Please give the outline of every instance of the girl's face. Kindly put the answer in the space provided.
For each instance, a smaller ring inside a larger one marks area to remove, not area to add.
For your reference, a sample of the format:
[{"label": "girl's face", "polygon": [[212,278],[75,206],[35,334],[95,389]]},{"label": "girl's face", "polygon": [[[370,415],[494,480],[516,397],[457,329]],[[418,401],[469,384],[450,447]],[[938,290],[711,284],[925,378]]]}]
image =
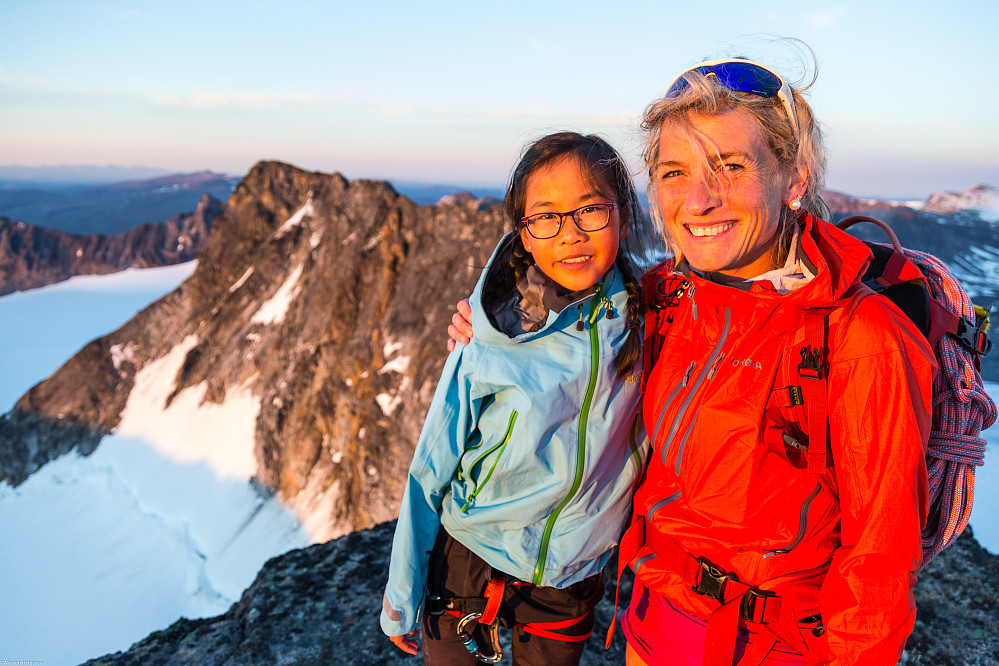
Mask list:
[{"label": "girl's face", "polygon": [[710,116],[689,114],[690,128],[695,140],[677,128],[665,128],[661,136],[657,177],[658,205],[667,232],[691,266],[701,271],[716,272],[749,279],[775,268],[773,255],[782,208],[805,191],[805,175],[782,169],[766,143],[754,118],[744,111],[737,109]]},{"label": "girl's face", "polygon": [[[578,291],[590,288],[600,280],[616,259],[620,240],[628,231],[621,228],[619,211],[611,211],[607,227],[591,232],[582,231],[570,215],[564,218],[559,232],[554,238],[536,239],[523,227],[520,233],[525,247],[532,255],[539,268],[552,280],[569,290]],[[569,212],[591,203],[616,203],[614,196],[598,188],[586,174],[584,165],[573,155],[558,160],[528,177],[525,188],[526,196],[525,216],[548,212]]]}]

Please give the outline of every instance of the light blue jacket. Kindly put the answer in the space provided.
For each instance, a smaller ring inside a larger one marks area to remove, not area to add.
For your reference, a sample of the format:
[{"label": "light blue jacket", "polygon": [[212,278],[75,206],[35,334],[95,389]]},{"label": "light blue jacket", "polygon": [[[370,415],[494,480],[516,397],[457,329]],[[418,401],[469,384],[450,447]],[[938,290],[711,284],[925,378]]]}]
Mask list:
[{"label": "light blue jacket", "polygon": [[[629,519],[633,492],[647,453],[644,427],[637,422],[641,363],[623,381],[616,378],[613,361],[627,335],[627,296],[621,273],[612,267],[594,293],[549,316],[542,329],[511,338],[494,328],[481,304],[482,285],[508,235],[493,254],[470,299],[474,336],[468,346],[458,345],[448,358],[415,450],[394,539],[389,575],[381,616],[382,631],[391,636],[404,634],[417,626],[419,608],[424,598],[429,555],[440,527],[496,569],[537,585],[563,588],[602,571]],[[582,314],[583,330],[576,330]]]}]

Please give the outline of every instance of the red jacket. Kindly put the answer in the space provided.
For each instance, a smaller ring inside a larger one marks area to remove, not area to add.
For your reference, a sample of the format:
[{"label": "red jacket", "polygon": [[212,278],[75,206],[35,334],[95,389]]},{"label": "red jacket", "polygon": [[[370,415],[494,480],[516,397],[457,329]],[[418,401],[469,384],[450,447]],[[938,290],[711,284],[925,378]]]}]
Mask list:
[{"label": "red jacket", "polygon": [[[805,651],[807,664],[895,664],[916,618],[912,589],[921,553],[919,533],[926,520],[927,478],[924,455],[930,427],[931,387],[936,362],[923,336],[889,300],[873,295],[862,299],[846,325],[830,325],[828,393],[829,452],[834,465],[821,474],[808,472],[767,448],[765,411],[787,397],[785,378],[776,376],[791,333],[802,339],[801,307],[830,304],[858,282],[871,257],[867,246],[829,224],[808,216],[800,244],[816,270],[816,277],[798,290],[781,296],[768,282],[755,282],[748,291],[690,276],[688,286],[672,309],[664,346],[650,375],[643,406],[645,422],[654,448],[648,473],[635,498],[635,511],[650,535],[669,538],[692,558],[705,557],[719,570],[737,575],[739,582],[778,590],[780,577],[798,581],[783,586],[782,632],[797,631],[792,644]],[[719,607],[719,602],[692,591],[689,576],[677,571],[677,560],[644,545],[630,561],[638,577],[648,586],[705,619]],[[819,614],[825,631],[816,631]]]}]

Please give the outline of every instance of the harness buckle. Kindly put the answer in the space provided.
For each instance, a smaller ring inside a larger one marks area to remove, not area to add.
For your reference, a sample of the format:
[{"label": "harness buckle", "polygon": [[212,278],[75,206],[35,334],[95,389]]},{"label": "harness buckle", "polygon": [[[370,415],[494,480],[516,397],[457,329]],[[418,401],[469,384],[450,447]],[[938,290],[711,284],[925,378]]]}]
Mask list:
[{"label": "harness buckle", "polygon": [[761,590],[755,587],[750,587],[743,596],[740,606],[740,612],[743,618],[748,621],[761,624],[768,624],[765,612],[766,606],[769,598],[776,598],[776,593],[772,591]]},{"label": "harness buckle", "polygon": [[433,595],[428,595],[426,598],[424,608],[426,613],[432,616],[439,616],[445,614],[448,603],[439,596]]},{"label": "harness buckle", "polygon": [[737,575],[723,572],[715,566],[703,556],[696,559],[700,567],[700,573],[697,584],[691,587],[695,593],[705,596],[724,604],[724,592],[726,584],[729,580],[733,580],[738,581]]},{"label": "harness buckle", "polygon": [[682,277],[669,276],[662,279],[656,286],[657,293],[654,300],[653,307],[657,310],[675,307],[679,305],[679,300],[688,288],[690,283]]},{"label": "harness buckle", "polygon": [[491,655],[483,655],[475,640],[466,629],[467,624],[478,620],[482,617],[481,613],[468,613],[459,620],[456,631],[459,638],[470,653],[481,662],[491,664],[498,663],[502,658],[502,650],[498,638],[498,619],[487,626],[487,638],[493,650]]},{"label": "harness buckle", "polygon": [[977,325],[964,318],[958,318],[957,331],[952,334],[960,345],[970,352],[982,356],[987,355],[991,349],[991,340],[987,332],[988,320],[987,315],[985,320]]},{"label": "harness buckle", "polygon": [[825,372],[824,362],[825,348],[821,347],[814,348],[809,344],[799,350],[802,360],[798,367],[799,376],[805,378],[822,380],[824,376]]}]

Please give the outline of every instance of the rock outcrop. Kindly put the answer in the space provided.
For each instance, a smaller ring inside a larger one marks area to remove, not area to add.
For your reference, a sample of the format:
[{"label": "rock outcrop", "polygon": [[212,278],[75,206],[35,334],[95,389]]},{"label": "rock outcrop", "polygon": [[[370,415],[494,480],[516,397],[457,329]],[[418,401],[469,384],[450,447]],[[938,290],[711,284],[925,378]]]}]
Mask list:
[{"label": "rock outcrop", "polygon": [[258,163],[236,189],[218,218],[192,277],[114,332],[89,344],[53,375],[30,390],[0,422],[0,479],[16,484],[71,446],[63,432],[109,433],[117,425],[139,371],[181,344],[190,348],[173,384],[172,397],[191,386],[204,388],[204,403],[224,403],[228,391],[250,389],[259,403],[255,439],[258,482],[281,497],[319,540],[341,535],[395,518],[412,452],[446,355],[443,337],[455,303],[468,294],[503,230],[501,206],[467,196],[452,197],[436,206],[418,206],[384,182],[349,181],[338,175],[305,172],[282,163]]},{"label": "rock outcrop", "polygon": [[[320,665],[335,664],[420,664],[422,659],[405,655],[386,639],[377,625],[394,521],[322,544],[290,552],[268,562],[240,600],[221,616],[198,620],[181,619],[162,631],[156,632],[122,652],[89,661],[86,666],[175,666],[197,664],[204,666],[268,666],[272,664]],[[915,590],[918,614],[902,663],[925,666],[999,665],[999,557],[983,550],[968,531],[925,569]],[[581,663],[585,665],[624,665],[624,640],[619,628],[608,651],[602,647],[613,611],[613,588],[610,584],[598,609],[596,626]],[[622,580],[621,608],[630,600],[631,580]]]},{"label": "rock outcrop", "polygon": [[16,291],[30,289],[62,281],[76,275],[97,275],[117,272],[131,267],[142,268],[171,265],[196,259],[204,248],[213,223],[224,207],[223,203],[207,194],[201,198],[195,212],[179,214],[160,224],[143,224],[113,236],[71,234],[0,217],[0,296]]}]

